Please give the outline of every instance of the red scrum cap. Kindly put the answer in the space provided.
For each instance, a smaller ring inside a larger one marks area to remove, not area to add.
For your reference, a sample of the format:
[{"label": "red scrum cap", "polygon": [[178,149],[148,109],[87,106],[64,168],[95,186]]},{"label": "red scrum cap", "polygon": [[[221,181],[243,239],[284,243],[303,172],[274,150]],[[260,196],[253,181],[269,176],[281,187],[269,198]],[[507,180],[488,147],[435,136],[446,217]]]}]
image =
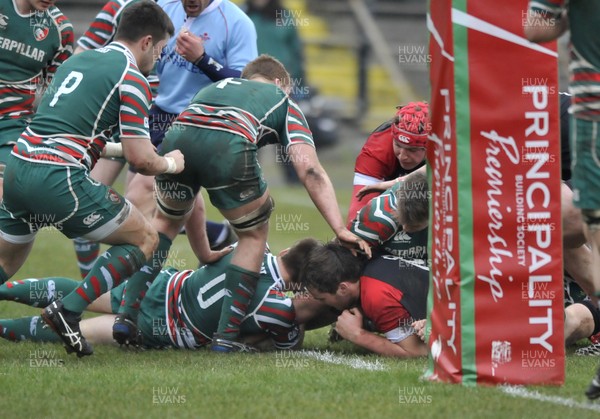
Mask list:
[{"label": "red scrum cap", "polygon": [[391,130],[393,139],[398,145],[410,147],[419,147],[426,148],[427,141],[427,137],[431,130],[429,119],[429,108],[427,103],[423,102],[411,102],[406,105],[397,107],[398,110],[394,119]]}]

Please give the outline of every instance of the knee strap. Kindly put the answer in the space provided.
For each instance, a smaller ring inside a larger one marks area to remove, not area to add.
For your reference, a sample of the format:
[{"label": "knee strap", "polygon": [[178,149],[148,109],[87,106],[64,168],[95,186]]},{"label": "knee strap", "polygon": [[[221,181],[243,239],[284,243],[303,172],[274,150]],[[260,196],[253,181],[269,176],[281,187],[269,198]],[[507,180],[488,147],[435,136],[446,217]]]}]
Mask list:
[{"label": "knee strap", "polygon": [[229,220],[231,225],[235,230],[242,231],[249,231],[255,229],[269,221],[270,215],[274,208],[274,200],[270,195],[269,198],[257,209],[245,215],[234,220]]}]

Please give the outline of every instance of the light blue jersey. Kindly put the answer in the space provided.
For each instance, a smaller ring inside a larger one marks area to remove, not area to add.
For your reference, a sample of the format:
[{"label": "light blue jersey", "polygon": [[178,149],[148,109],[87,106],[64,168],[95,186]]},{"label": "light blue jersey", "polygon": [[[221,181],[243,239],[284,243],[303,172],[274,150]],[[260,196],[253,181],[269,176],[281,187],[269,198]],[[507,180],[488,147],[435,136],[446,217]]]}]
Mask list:
[{"label": "light blue jersey", "polygon": [[203,38],[206,54],[212,58],[215,67],[222,66],[241,71],[247,63],[257,57],[256,31],[252,22],[244,12],[228,0],[214,0],[197,18],[190,18],[186,23],[186,14],[180,0],[161,0],[157,3],[164,9],[171,19],[175,28],[175,36],[170,39],[164,52],[157,64],[157,69],[160,82],[157,96],[155,100],[156,105],[166,112],[178,114],[188,105],[192,97],[200,90],[214,81],[202,72],[199,68],[176,53],[175,48],[177,35],[184,27],[192,33]]}]

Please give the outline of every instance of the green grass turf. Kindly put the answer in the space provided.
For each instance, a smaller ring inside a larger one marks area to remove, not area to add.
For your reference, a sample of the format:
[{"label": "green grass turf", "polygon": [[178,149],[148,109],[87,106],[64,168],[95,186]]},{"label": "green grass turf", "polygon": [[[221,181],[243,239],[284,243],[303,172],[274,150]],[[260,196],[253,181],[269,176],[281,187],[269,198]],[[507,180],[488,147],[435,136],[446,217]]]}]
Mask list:
[{"label": "green grass turf", "polygon": [[[172,417],[208,418],[398,418],[518,418],[530,416],[549,418],[598,418],[600,411],[508,396],[496,387],[470,388],[426,382],[421,379],[427,361],[423,359],[403,361],[368,355],[346,342],[327,344],[327,328],[307,333],[304,348],[332,352],[342,360],[361,360],[381,369],[372,371],[321,361],[306,355],[277,353],[222,356],[203,350],[194,352],[177,350],[133,352],[114,347],[96,346],[93,357],[78,359],[73,355],[68,356],[59,344],[14,343],[0,340],[0,418],[96,418],[140,417],[147,418]],[[265,167],[276,201],[276,210],[272,217],[269,243],[274,252],[307,235],[326,240],[332,237],[331,231],[313,208],[303,188],[282,186],[279,173],[266,162]],[[45,231],[39,235],[30,258],[14,279],[60,275],[76,278],[78,274],[71,242],[55,231]],[[583,394],[598,363],[598,358],[567,357],[567,381],[563,387],[536,387],[528,389],[549,396],[555,396],[600,409],[600,404],[587,405]],[[338,198],[345,214],[350,195],[351,173],[347,154],[330,154],[325,165],[335,182]],[[171,263],[179,268],[194,268],[196,263],[184,237],[180,235],[171,252]],[[0,319],[38,314],[39,310],[8,302],[0,302]],[[214,210],[208,209],[212,219],[221,219]]]}]

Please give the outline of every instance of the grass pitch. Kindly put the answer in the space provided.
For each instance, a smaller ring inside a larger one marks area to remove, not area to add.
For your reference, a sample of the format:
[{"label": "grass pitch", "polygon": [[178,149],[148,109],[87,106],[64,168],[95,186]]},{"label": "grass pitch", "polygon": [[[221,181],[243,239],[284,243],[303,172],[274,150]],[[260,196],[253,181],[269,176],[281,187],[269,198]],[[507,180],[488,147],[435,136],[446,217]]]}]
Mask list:
[{"label": "grass pitch", "polygon": [[[94,356],[81,359],[67,355],[60,344],[11,343],[0,339],[0,418],[8,418],[160,418],[164,417],[201,418],[398,418],[518,418],[530,416],[549,418],[600,418],[600,403],[587,403],[583,394],[600,359],[577,357],[568,352],[566,385],[559,387],[502,388],[498,387],[467,387],[426,382],[421,377],[428,363],[425,359],[402,361],[370,355],[346,342],[331,344],[327,342],[327,328],[307,333],[303,352],[223,356],[204,350],[194,352],[173,350],[136,352],[122,350],[116,347],[96,346]],[[267,166],[266,170],[276,202],[276,209],[271,219],[269,245],[276,252],[306,235],[328,241],[333,235],[310,202],[304,188],[281,186],[278,170]],[[61,275],[78,278],[72,243],[54,230],[40,232],[30,258],[14,279]],[[345,214],[350,195],[351,170],[345,154],[331,155],[325,166],[333,178],[341,205]],[[180,269],[197,266],[184,237],[178,237],[171,252],[171,263]],[[38,314],[39,310],[8,302],[0,302],[0,319]],[[213,220],[221,218],[210,208]]]}]

